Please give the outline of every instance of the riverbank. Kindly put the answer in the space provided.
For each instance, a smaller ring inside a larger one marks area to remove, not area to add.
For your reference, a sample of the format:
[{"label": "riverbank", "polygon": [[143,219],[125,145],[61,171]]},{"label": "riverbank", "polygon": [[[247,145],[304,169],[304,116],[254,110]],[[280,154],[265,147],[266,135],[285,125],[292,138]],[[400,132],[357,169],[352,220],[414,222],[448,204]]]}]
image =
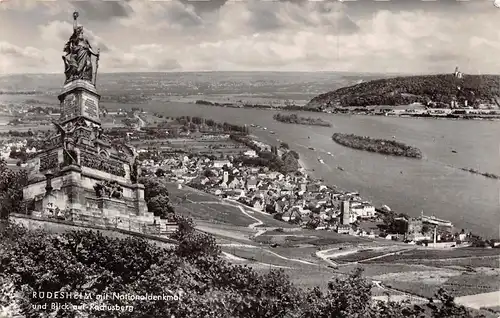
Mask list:
[{"label": "riverbank", "polygon": [[235,102],[231,101],[225,102],[216,102],[204,100],[195,100],[194,104],[217,107],[257,109],[266,110],[275,110],[320,113],[324,113],[334,115],[348,115],[371,116],[387,116],[401,118],[430,119],[455,120],[482,120],[495,121],[500,120],[500,110],[487,110],[481,109],[477,110],[461,109],[439,109],[427,108],[422,106],[422,110],[418,111],[406,112],[406,107],[412,108],[412,105],[386,106],[380,105],[365,107],[323,108],[325,109],[307,107],[303,105],[284,103],[271,103],[267,104],[256,102],[247,102],[243,101]]},{"label": "riverbank", "polygon": [[205,100],[196,100],[193,104],[199,105],[216,107],[235,108],[255,109],[266,110],[272,110],[295,111],[301,111],[314,112],[318,113],[322,110],[308,109],[303,106],[292,104],[275,104],[271,103],[267,104],[246,102],[243,101],[235,103],[236,102],[226,102],[222,103],[209,101]]},{"label": "riverbank", "polygon": [[352,134],[334,133],[332,136],[332,140],[341,145],[360,150],[395,156],[402,156],[411,158],[422,159],[422,154],[420,149],[393,140],[375,139],[364,136],[359,136]]},{"label": "riverbank", "polygon": [[[422,160],[409,160],[362,151],[355,151],[332,142],[331,136],[324,127],[297,125],[285,125],[272,120],[272,112],[257,109],[225,108],[221,112],[211,106],[207,106],[184,103],[154,102],[144,106],[145,110],[152,112],[165,112],[172,116],[189,116],[212,117],[216,111],[218,120],[243,125],[252,123],[268,129],[250,127],[251,133],[272,145],[279,145],[278,139],[288,144],[290,148],[305,153],[300,157],[321,178],[344,189],[352,189],[360,193],[377,206],[385,204],[397,211],[404,211],[411,216],[419,216],[422,210],[444,219],[452,221],[457,228],[468,228],[474,233],[482,233],[488,237],[497,237],[500,218],[498,211],[498,190],[496,180],[478,177],[468,173],[452,173],[448,165],[455,167],[478,167],[491,173],[500,174],[499,166],[494,159],[498,157],[498,149],[490,146],[498,143],[497,137],[500,133],[500,127],[491,121],[445,120],[426,120],[411,118],[396,118],[389,116],[359,116],[319,114],[313,116],[322,118],[332,123],[337,131],[351,132],[363,136],[375,136],[387,139],[394,135],[399,140],[421,149],[425,156]],[[107,109],[118,109],[124,106],[117,104],[106,104]],[[451,145],[458,152],[453,154],[450,150]],[[324,160],[324,165],[318,161],[318,156]],[[342,167],[345,171],[337,170],[338,166]],[[307,149],[314,146],[314,151]],[[468,193],[462,196],[457,193]]]}]

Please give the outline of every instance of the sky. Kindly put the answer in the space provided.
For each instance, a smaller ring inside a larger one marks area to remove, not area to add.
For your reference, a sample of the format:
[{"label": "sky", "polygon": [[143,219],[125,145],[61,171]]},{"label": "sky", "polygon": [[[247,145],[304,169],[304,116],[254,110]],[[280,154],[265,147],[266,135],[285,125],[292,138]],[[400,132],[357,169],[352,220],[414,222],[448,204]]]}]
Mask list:
[{"label": "sky", "polygon": [[62,50],[72,31],[72,12],[79,11],[78,25],[83,25],[85,34],[94,48],[100,48],[99,72],[192,71],[331,71],[385,73],[451,73],[457,65],[464,73],[485,74],[500,74],[500,8],[495,7],[492,0],[472,0],[468,1],[446,0],[427,1],[409,0],[393,0],[380,2],[372,0],[343,1],[251,0],[228,1],[224,0],[195,1],[179,0],[164,1],[141,0],[123,0],[119,1],[91,0],[70,1],[64,0],[0,0],[0,74],[25,73],[58,73],[63,71]]}]

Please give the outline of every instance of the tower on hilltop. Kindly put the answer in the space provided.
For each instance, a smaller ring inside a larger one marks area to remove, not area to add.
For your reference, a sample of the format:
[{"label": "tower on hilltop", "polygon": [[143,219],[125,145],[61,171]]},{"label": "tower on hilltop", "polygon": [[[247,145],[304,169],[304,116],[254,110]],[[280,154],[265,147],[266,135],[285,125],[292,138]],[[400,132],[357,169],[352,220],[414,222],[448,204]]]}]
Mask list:
[{"label": "tower on hilltop", "polygon": [[[131,230],[142,231],[147,228],[153,231],[161,231],[158,227],[162,222],[156,222],[152,212],[148,212],[144,197],[144,185],[137,183],[140,176],[140,166],[135,149],[123,143],[111,140],[103,133],[99,116],[99,103],[100,97],[95,87],[100,50],[94,51],[89,42],[84,36],[83,27],[77,24],[78,12],[73,13],[73,33],[65,45],[63,58],[65,81],[59,97],[61,112],[61,116],[58,122],[54,122],[57,132],[46,140],[42,151],[32,160],[28,184],[22,191],[28,207],[28,212],[43,217],[59,218],[77,223],[109,227],[121,227]],[[95,70],[92,60],[95,56]]]}]

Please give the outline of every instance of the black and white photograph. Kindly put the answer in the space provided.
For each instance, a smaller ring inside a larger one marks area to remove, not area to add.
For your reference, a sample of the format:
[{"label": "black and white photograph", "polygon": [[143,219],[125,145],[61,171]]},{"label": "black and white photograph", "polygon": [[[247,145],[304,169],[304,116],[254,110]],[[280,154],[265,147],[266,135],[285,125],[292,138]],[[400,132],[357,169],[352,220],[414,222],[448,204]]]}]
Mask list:
[{"label": "black and white photograph", "polygon": [[0,318],[480,318],[500,318],[500,0],[76,0],[0,0]]}]

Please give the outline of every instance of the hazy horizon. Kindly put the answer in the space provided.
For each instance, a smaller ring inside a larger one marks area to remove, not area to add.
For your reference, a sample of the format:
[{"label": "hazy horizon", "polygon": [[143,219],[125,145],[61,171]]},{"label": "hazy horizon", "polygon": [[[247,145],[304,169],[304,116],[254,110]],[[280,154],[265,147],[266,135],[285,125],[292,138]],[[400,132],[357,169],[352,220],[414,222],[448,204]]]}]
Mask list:
[{"label": "hazy horizon", "polygon": [[[424,73],[401,73],[381,72],[341,71],[282,71],[268,70],[270,71],[262,70],[263,71],[230,70],[216,71],[212,70],[186,71],[179,70],[177,71],[120,71],[102,72],[98,72],[99,75],[118,74],[159,74],[163,73],[167,74],[184,73],[280,73],[284,74],[303,73],[323,73],[328,74],[351,75],[356,75],[377,76],[375,75],[386,76],[390,75],[399,76],[417,76],[430,75],[453,74],[453,71],[446,72]],[[0,73],[0,76],[12,76],[35,75],[58,75],[64,76],[62,71],[59,72],[55,71],[54,72],[36,73],[37,72],[13,73]],[[489,75],[500,76],[500,72],[498,73],[463,73],[466,75]]]},{"label": "hazy horizon", "polygon": [[500,47],[500,10],[494,6],[492,1],[458,1],[454,0],[424,1],[393,0],[388,2],[365,0],[339,2],[294,0],[270,1],[255,0],[237,1],[216,0],[208,1],[193,1],[183,0],[161,1],[128,0],[118,1],[51,1],[9,0],[0,3],[0,74],[49,74],[62,72],[62,49],[72,32],[72,13],[76,10],[80,15],[78,20],[93,47],[101,50],[99,73],[164,72],[248,71],[257,72],[350,72],[358,74],[422,74],[451,73],[457,64],[467,74],[500,73],[500,61],[497,57]]}]

